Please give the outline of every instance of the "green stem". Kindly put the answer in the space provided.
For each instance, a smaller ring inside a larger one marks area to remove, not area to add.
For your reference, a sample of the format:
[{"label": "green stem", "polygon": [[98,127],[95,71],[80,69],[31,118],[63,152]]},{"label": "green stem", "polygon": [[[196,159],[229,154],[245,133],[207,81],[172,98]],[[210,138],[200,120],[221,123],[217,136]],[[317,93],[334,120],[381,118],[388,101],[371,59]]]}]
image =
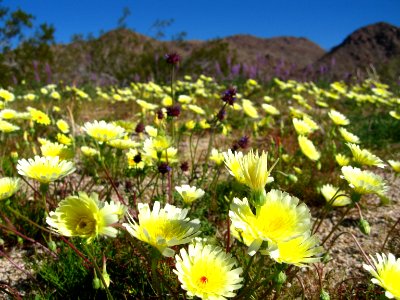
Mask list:
[{"label": "green stem", "polygon": [[86,244],[82,243],[84,248],[94,265],[97,275],[100,279],[101,280],[106,292],[108,300],[113,300],[113,298],[109,290],[104,278],[100,269],[98,266],[94,256],[93,257],[93,253],[90,251],[93,250],[93,246],[91,250],[89,250]]},{"label": "green stem", "polygon": [[151,269],[152,281],[153,287],[154,287],[158,297],[159,296],[161,295],[161,289],[159,281],[158,273],[157,271],[158,263],[160,259],[160,254],[158,250],[156,249],[152,249],[151,258],[150,256],[151,262]]},{"label": "green stem", "polygon": [[245,298],[246,299],[250,298],[250,294],[256,290],[253,288],[257,282],[260,276],[261,270],[262,270],[264,266],[263,264],[264,260],[264,256],[261,256],[261,258],[259,262],[258,263],[258,267],[255,275],[253,279],[242,291],[236,298],[237,299]]},{"label": "green stem", "polygon": [[31,225],[35,226],[40,229],[49,233],[53,233],[53,232],[46,228],[38,224],[27,217],[23,215],[17,211],[13,209],[9,206],[7,208],[14,214],[18,217],[31,224]]}]

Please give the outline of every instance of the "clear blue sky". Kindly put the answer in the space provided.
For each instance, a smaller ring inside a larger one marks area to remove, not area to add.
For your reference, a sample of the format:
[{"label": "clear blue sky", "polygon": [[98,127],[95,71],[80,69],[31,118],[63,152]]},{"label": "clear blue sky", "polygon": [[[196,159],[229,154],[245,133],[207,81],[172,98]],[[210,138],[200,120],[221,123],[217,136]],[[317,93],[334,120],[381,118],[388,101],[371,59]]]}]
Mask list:
[{"label": "clear blue sky", "polygon": [[346,36],[359,27],[376,22],[384,21],[400,27],[400,0],[291,0],[272,1],[264,0],[253,1],[233,0],[168,1],[164,0],[36,0],[4,0],[3,5],[13,8],[20,8],[36,16],[36,24],[47,22],[54,25],[56,29],[56,41],[63,43],[69,42],[71,37],[75,33],[81,33],[85,35],[91,32],[97,37],[101,29],[107,31],[115,28],[124,7],[129,7],[131,14],[127,20],[128,27],[140,33],[152,36],[156,32],[150,29],[155,20],[175,19],[175,21],[166,31],[167,38],[181,31],[187,31],[187,39],[209,39],[237,34],[250,34],[261,37],[292,36],[308,38],[327,50],[340,43]]}]

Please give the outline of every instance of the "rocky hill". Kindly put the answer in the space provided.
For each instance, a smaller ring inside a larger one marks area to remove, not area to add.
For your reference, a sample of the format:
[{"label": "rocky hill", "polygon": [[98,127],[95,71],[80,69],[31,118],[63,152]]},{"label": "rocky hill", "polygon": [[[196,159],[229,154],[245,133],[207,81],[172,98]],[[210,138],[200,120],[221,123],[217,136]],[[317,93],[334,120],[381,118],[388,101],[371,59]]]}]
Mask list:
[{"label": "rocky hill", "polygon": [[167,52],[178,52],[182,57],[179,74],[205,74],[228,80],[240,76],[267,80],[275,76],[285,79],[291,78],[309,80],[324,75],[331,79],[341,79],[352,74],[366,74],[366,70],[372,65],[378,70],[390,70],[392,76],[399,76],[400,56],[400,28],[386,23],[378,23],[358,29],[351,34],[340,44],[328,52],[306,38],[287,37],[261,38],[249,35],[238,35],[206,41],[175,41],[171,42],[159,41],[126,29],[121,29],[108,32],[96,39],[76,41],[66,45],[56,45],[51,48],[52,60],[46,66],[46,71],[50,81],[62,80],[66,82],[107,84],[114,83],[125,84],[133,80],[145,80],[152,79],[160,81],[168,80],[169,68],[165,63],[163,57]]},{"label": "rocky hill", "polygon": [[337,76],[346,76],[346,74],[365,73],[367,68],[371,70],[371,66],[378,70],[386,67],[391,64],[397,63],[397,61],[400,57],[400,28],[383,22],[360,28],[345,38],[343,42],[324,55],[316,61],[315,66],[319,67],[323,66],[330,69],[329,71],[333,73]]}]

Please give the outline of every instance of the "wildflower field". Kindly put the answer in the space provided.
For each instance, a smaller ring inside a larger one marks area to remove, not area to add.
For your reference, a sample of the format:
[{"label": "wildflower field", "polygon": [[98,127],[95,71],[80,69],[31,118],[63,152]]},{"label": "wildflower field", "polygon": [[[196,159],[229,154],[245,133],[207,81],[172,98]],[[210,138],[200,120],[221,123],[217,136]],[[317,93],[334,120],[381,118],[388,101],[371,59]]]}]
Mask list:
[{"label": "wildflower field", "polygon": [[[399,216],[390,214],[399,204],[397,176],[400,172],[400,91],[373,79],[350,82],[321,83],[274,80],[265,84],[251,79],[234,82],[218,82],[207,76],[183,76],[176,80],[178,58],[171,55],[166,58],[171,68],[171,79],[164,83],[150,82],[134,82],[125,87],[105,86],[74,86],[61,83],[35,87],[26,84],[0,89],[0,256],[0,269],[6,261],[24,276],[19,282],[0,280],[0,295],[7,298],[50,299],[226,299],[367,299],[400,298]],[[369,212],[379,209],[387,214],[378,232],[368,221]],[[336,252],[336,246],[345,235],[348,241],[344,248],[352,249],[353,261],[346,260],[347,251]],[[23,262],[14,262],[10,253],[16,249],[23,252]],[[331,275],[339,269],[344,270],[340,275]]]}]

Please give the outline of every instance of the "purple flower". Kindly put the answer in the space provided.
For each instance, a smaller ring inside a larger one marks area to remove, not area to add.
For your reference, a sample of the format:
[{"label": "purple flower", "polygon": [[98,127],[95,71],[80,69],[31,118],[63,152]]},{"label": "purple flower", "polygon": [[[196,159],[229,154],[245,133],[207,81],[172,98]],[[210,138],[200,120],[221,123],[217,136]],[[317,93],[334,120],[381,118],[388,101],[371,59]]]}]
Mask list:
[{"label": "purple flower", "polygon": [[172,65],[176,65],[180,62],[181,58],[180,55],[175,52],[174,53],[166,54],[165,57],[167,63]]},{"label": "purple flower", "polygon": [[167,115],[170,117],[178,117],[180,115],[181,111],[181,107],[178,105],[173,105],[175,106],[171,106],[166,108],[167,112]]},{"label": "purple flower", "polygon": [[159,163],[158,170],[162,175],[166,174],[171,171],[171,167],[166,163],[164,162],[160,164]]},{"label": "purple flower", "polygon": [[223,93],[221,98],[222,100],[223,101],[230,105],[233,105],[236,99],[236,89],[232,87],[231,87],[228,89]]}]

